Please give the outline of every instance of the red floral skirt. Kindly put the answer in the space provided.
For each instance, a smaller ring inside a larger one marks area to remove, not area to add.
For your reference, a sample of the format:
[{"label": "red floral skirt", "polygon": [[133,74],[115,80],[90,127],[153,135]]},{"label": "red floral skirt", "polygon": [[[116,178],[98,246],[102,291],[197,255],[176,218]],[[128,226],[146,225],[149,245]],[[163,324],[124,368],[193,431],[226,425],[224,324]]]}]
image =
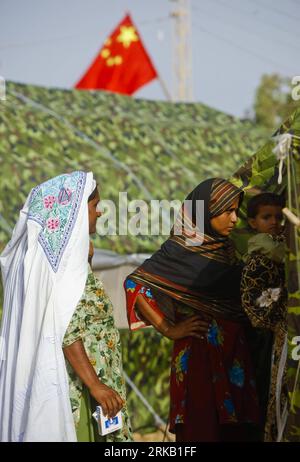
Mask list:
[{"label": "red floral skirt", "polygon": [[[170,416],[169,421],[170,431],[177,433],[177,428],[184,426],[188,441],[219,441],[222,427],[226,424],[230,424],[237,428],[243,424],[259,424],[260,414],[250,355],[243,327],[240,323],[219,319],[212,322],[204,339],[189,337],[175,341],[172,356],[170,383]],[[139,319],[134,307],[137,295],[141,294],[155,311],[163,316],[156,303],[150,289],[127,279],[125,283],[125,288],[127,299],[127,310],[129,324],[132,330],[146,326],[145,322]],[[183,320],[181,313],[177,320]]]}]

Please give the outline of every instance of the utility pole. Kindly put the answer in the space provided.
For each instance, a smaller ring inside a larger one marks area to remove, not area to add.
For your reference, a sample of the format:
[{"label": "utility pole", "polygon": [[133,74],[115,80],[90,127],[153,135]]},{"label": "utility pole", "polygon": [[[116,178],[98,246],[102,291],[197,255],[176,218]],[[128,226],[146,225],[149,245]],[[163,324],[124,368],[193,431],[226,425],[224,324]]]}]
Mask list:
[{"label": "utility pole", "polygon": [[173,52],[173,74],[175,78],[175,82],[173,82],[173,100],[178,101],[193,101],[192,61],[191,25],[190,10],[190,0],[170,0],[176,5],[170,16],[174,19],[173,40],[172,46]]}]

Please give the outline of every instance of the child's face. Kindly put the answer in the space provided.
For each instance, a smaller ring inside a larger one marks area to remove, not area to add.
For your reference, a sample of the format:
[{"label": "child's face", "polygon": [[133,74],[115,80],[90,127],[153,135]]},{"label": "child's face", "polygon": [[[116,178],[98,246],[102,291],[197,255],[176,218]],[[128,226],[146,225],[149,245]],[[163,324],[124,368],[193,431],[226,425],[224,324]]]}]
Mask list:
[{"label": "child's face", "polygon": [[273,235],[279,235],[282,231],[282,227],[281,223],[283,218],[282,210],[282,206],[268,205],[259,205],[258,212],[255,218],[249,218],[248,221],[250,225],[256,232],[261,233],[267,233]]}]

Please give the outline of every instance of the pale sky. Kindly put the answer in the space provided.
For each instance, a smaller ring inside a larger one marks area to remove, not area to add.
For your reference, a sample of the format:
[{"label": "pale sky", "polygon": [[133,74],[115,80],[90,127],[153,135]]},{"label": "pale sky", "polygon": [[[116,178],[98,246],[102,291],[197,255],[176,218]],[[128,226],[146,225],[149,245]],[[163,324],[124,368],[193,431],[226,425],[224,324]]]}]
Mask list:
[{"label": "pale sky", "polygon": [[[175,8],[175,1],[164,0],[0,0],[0,75],[9,80],[52,87],[71,88],[91,63],[106,38],[118,24],[126,12],[130,12],[146,47],[155,65],[169,89],[172,91],[172,35],[174,25],[169,13]],[[300,74],[300,0],[212,0],[190,0],[192,17],[193,88],[194,100],[240,117],[252,106],[256,88],[263,73],[278,73],[288,77]],[[154,81],[138,91],[134,97],[164,100],[164,95],[158,82]]]}]

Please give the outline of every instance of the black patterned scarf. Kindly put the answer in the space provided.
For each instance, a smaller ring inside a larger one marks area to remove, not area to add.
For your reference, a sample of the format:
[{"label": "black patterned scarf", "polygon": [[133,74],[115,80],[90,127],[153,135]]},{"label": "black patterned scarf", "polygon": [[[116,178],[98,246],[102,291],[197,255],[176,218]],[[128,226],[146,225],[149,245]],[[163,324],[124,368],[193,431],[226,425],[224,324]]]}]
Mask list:
[{"label": "black patterned scarf", "polygon": [[[160,309],[171,319],[169,308],[164,310],[164,302],[159,303],[159,295],[163,295],[161,300],[167,301],[165,296],[178,301],[197,311],[203,312],[215,317],[221,317],[226,319],[239,320],[246,319],[240,304],[240,279],[242,267],[235,257],[235,253],[231,240],[216,233],[211,226],[210,219],[221,214],[230,208],[235,199],[239,197],[239,206],[243,197],[243,191],[224,179],[215,178],[204,181],[200,184],[187,196],[186,201],[190,201],[191,206],[187,210],[183,207],[179,213],[169,238],[162,244],[161,248],[148,259],[127,278],[152,289],[159,304]],[[196,226],[200,208],[198,201],[203,201],[204,207],[201,217],[203,227]],[[180,228],[182,233],[178,235]]]}]

